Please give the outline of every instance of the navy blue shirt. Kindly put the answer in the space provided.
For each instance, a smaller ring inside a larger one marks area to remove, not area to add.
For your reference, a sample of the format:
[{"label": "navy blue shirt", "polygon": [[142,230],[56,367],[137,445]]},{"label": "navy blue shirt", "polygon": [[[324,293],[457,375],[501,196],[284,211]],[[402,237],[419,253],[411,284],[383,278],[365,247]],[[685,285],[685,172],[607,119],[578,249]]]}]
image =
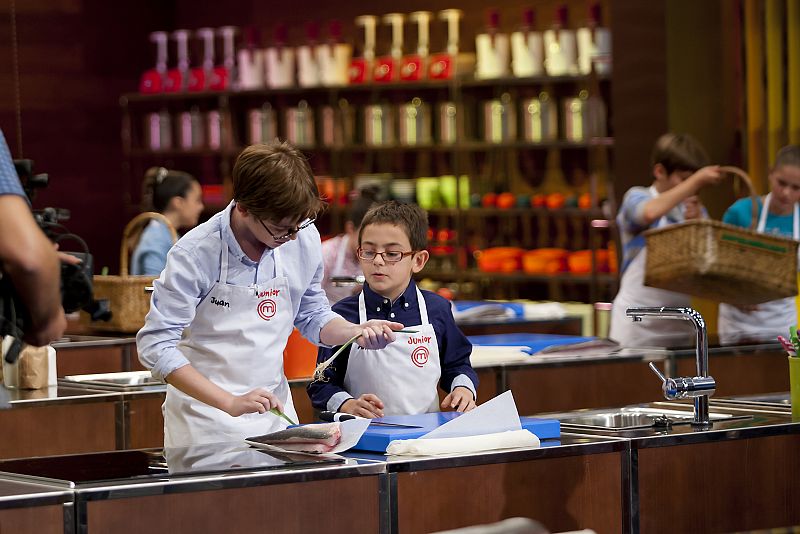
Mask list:
[{"label": "navy blue shirt", "polygon": [[[425,302],[429,321],[432,325],[436,334],[441,366],[440,388],[449,393],[456,386],[465,386],[472,390],[474,394],[478,384],[478,378],[470,363],[472,345],[457,326],[453,317],[450,302],[442,297],[429,291],[421,290]],[[415,284],[412,280],[402,295],[392,303],[369,288],[366,283],[363,290],[368,320],[377,319],[399,322],[408,327],[421,325],[421,318]],[[312,381],[307,389],[313,405],[316,409],[336,411],[347,400],[351,397],[344,388],[344,382],[350,351],[346,351],[336,358],[336,364],[327,368],[324,373],[325,379],[318,381]],[[345,319],[357,324],[361,322],[359,318],[359,295],[352,295],[336,303],[332,308]],[[318,364],[326,360],[340,347],[327,348],[320,347],[318,355]],[[329,400],[337,394],[337,406],[329,406]],[[466,376],[472,384],[467,384]]]}]

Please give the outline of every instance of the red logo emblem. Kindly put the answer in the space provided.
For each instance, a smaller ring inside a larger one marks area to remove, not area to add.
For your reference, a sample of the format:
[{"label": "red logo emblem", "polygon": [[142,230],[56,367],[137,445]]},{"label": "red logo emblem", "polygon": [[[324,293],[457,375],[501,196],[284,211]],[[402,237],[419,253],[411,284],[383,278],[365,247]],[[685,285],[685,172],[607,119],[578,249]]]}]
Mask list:
[{"label": "red logo emblem", "polygon": [[414,364],[418,367],[422,368],[427,362],[429,358],[429,351],[425,346],[421,346],[414,349],[411,355],[411,359]]},{"label": "red logo emblem", "polygon": [[259,302],[257,309],[258,315],[264,320],[268,321],[275,315],[276,311],[276,302],[270,299],[266,299]]}]

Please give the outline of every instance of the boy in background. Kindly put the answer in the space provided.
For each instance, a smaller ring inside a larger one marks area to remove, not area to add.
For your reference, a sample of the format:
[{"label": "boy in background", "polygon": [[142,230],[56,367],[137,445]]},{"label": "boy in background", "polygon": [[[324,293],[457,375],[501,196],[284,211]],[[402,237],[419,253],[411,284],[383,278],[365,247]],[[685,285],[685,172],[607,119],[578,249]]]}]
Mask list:
[{"label": "boy in background", "polygon": [[[314,407],[321,410],[338,411],[369,418],[391,415],[408,415],[448,409],[467,411],[475,407],[477,376],[470,364],[472,345],[456,326],[449,301],[431,292],[420,290],[412,280],[412,275],[421,271],[429,256],[426,250],[428,225],[427,214],[419,206],[389,201],[373,207],[364,217],[358,237],[358,254],[366,280],[362,292],[339,301],[332,309],[348,320],[380,319],[399,322],[416,333],[395,332],[396,342],[374,351],[353,346],[348,353],[340,355],[325,371],[321,379],[311,383],[307,388]],[[322,362],[329,358],[338,348],[320,348],[318,361]],[[438,401],[437,384],[448,393],[440,405]]]},{"label": "boy in background", "polygon": [[624,346],[673,346],[690,340],[693,333],[691,324],[684,321],[661,321],[656,327],[647,323],[635,323],[625,315],[628,307],[637,306],[657,307],[666,306],[686,307],[690,305],[690,298],[685,294],[644,286],[646,256],[645,239],[642,234],[646,230],[705,216],[705,210],[696,195],[703,186],[716,183],[722,178],[718,166],[708,166],[708,157],[702,147],[691,135],[668,133],[657,139],[651,158],[653,181],[649,187],[633,187],[625,193],[617,218],[622,247],[622,258],[620,287],[613,303],[609,337]]}]

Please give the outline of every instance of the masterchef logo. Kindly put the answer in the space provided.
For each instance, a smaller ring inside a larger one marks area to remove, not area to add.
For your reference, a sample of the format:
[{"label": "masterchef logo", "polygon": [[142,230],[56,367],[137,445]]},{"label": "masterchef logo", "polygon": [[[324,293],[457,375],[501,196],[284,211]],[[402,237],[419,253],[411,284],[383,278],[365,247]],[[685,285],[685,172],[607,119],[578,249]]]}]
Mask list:
[{"label": "masterchef logo", "polygon": [[411,359],[414,365],[421,368],[426,364],[429,358],[429,350],[423,346],[419,346],[412,351],[411,355]]},{"label": "masterchef logo", "polygon": [[258,303],[257,310],[258,314],[263,320],[268,321],[275,315],[276,311],[276,302],[270,299],[265,299]]}]

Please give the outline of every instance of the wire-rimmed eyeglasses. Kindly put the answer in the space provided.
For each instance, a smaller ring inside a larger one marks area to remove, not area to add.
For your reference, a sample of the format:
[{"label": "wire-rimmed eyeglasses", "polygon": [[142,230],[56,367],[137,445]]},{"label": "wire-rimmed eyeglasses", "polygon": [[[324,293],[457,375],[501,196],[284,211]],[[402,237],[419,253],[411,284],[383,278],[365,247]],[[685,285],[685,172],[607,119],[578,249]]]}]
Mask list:
[{"label": "wire-rimmed eyeglasses", "polygon": [[261,224],[274,240],[281,241],[290,239],[294,236],[300,231],[310,226],[314,223],[316,218],[315,217],[307,220],[285,234],[280,236],[276,236],[267,226],[261,219],[258,219]]}]

